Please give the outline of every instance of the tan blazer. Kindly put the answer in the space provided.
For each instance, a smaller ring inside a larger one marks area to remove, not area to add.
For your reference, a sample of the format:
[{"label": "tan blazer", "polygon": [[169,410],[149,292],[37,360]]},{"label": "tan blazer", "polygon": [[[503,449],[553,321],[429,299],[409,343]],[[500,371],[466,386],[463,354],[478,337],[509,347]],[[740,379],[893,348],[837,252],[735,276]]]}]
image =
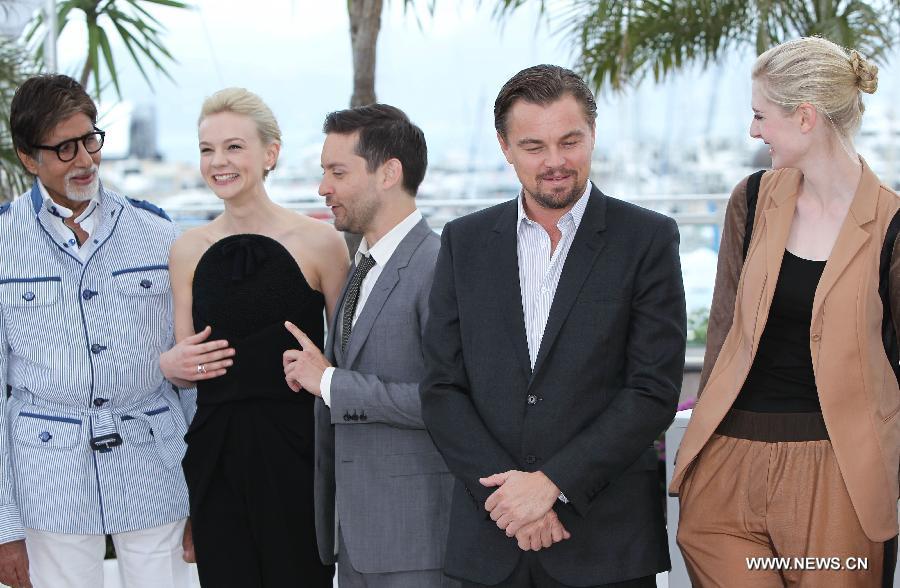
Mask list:
[{"label": "tan blazer", "polygon": [[[862,178],[815,293],[810,331],[810,350],[822,411],[837,460],[862,528],[872,541],[885,541],[898,534],[898,474],[900,463],[900,392],[894,371],[886,355],[881,335],[883,311],[878,289],[880,257],[884,235],[900,203],[898,195],[883,185],[863,160]],[[734,402],[751,368],[768,317],[794,212],[802,174],[793,168],[768,172],[762,177],[753,233],[746,261],[742,263],[743,226],[735,218],[734,210],[742,207],[746,216],[745,188],[734,190],[720,252],[719,273],[731,266],[739,279],[728,294],[728,276],[717,276],[710,326],[705,384],[678,452],[670,493],[677,495],[696,458]],[[891,301],[899,300],[900,257],[895,250],[891,262]],[[722,310],[733,305],[733,320],[721,320]],[[723,340],[714,332],[717,326],[728,333]],[[892,302],[895,325],[899,306]]]}]

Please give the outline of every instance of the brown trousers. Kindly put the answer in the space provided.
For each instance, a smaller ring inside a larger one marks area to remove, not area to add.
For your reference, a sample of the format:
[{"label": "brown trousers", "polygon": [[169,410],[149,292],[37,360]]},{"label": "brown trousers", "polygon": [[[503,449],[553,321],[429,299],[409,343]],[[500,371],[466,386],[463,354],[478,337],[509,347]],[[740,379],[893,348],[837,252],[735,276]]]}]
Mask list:
[{"label": "brown trousers", "polygon": [[[809,422],[810,415],[763,415],[732,410],[698,457],[681,490],[679,527],[677,537],[693,586],[701,588],[852,587],[878,588],[889,585],[896,559],[897,538],[887,543],[869,541],[860,525],[846,489],[824,426]],[[819,437],[819,440],[793,440],[799,430],[801,438]],[[767,426],[765,418],[776,423],[774,427]],[[781,560],[756,560],[752,558],[777,558]],[[773,441],[773,436],[791,441]]]}]

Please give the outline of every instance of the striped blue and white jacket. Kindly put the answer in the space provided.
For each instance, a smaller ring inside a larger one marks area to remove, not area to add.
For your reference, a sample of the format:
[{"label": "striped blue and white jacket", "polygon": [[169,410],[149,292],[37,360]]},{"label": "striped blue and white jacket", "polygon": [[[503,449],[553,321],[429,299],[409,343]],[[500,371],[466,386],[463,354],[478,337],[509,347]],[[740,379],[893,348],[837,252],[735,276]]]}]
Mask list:
[{"label": "striped blue and white jacket", "polygon": [[165,524],[188,516],[187,490],[180,465],[187,422],[192,417],[196,396],[194,388],[177,393],[164,378],[158,364],[159,354],[173,344],[172,302],[168,270],[168,253],[179,231],[161,210],[103,189],[94,214],[102,215],[89,239],[90,254],[84,262],[48,228],[55,217],[44,205],[37,181],[33,189],[0,210],[0,466],[0,543],[23,538],[23,527],[68,534],[98,534],[126,532]]}]

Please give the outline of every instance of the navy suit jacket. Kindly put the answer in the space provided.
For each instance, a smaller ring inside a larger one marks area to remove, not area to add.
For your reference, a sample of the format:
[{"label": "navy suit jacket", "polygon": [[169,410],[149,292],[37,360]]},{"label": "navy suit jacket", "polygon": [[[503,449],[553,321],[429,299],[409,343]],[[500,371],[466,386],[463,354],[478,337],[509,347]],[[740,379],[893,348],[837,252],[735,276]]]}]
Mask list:
[{"label": "navy suit jacket", "polygon": [[679,238],[676,223],[668,217],[606,196],[594,188],[564,265],[533,371],[530,366],[519,282],[517,246],[517,205],[514,200],[452,221],[444,229],[429,304],[429,316],[424,341],[426,376],[421,387],[423,420],[456,479],[444,571],[454,577],[490,585],[509,577],[521,554],[515,539],[507,537],[487,515],[483,504],[493,490],[480,485],[477,478],[506,470],[543,471],[571,501],[553,507],[572,537],[538,553],[542,565],[553,578],[569,586],[605,584],[654,574],[670,567],[657,458],[652,443],[673,420],[682,380],[685,342],[685,302],[678,250]]}]

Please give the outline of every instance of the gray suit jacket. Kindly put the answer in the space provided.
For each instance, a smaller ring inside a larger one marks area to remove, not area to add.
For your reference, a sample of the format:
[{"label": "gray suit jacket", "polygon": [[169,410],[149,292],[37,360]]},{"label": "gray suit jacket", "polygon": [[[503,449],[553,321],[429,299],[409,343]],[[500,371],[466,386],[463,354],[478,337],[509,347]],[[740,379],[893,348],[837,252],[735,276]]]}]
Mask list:
[{"label": "gray suit jacket", "polygon": [[347,285],[329,329],[326,355],[336,368],[331,383],[331,409],[319,398],[316,402],[316,450],[315,491],[317,540],[322,561],[328,563],[335,561],[335,511],[354,567],[361,573],[378,573],[442,568],[453,483],[453,479],[422,422],[418,386],[425,373],[421,341],[426,321],[428,301],[440,240],[422,219],[401,242],[375,284],[358,317],[344,355],[340,349],[340,321]]}]

